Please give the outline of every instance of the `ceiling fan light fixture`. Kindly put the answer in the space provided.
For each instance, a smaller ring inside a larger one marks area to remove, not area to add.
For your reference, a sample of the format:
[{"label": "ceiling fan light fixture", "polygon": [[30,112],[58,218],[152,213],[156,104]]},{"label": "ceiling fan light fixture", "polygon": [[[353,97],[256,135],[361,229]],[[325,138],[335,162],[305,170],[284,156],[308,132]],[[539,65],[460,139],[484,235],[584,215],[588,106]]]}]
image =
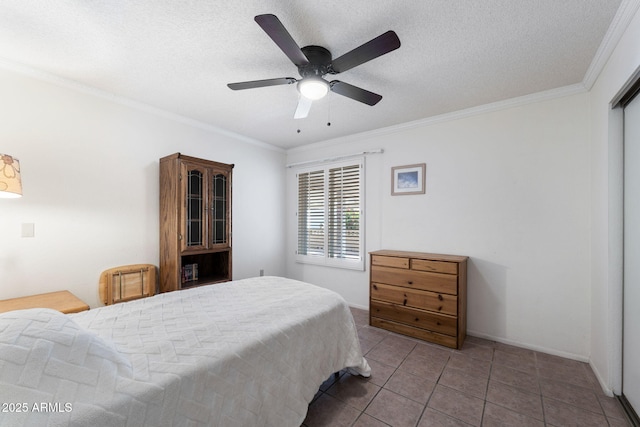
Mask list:
[{"label": "ceiling fan light fixture", "polygon": [[399,48],[401,43],[395,31],[388,31],[344,54],[334,60],[330,51],[324,47],[316,45],[299,46],[278,18],[272,14],[262,14],[255,17],[255,21],[297,68],[302,79],[290,77],[277,78],[231,83],[227,85],[231,90],[240,90],[297,83],[297,89],[300,94],[294,118],[306,118],[313,101],[323,98],[330,91],[370,106],[377,104],[383,97],[380,95],[338,80],[327,81],[323,77],[328,74],[338,74],[370,61]]},{"label": "ceiling fan light fixture", "polygon": [[322,98],[328,94],[329,88],[329,84],[323,79],[319,77],[306,77],[298,82],[298,90],[302,96],[308,99],[313,100],[317,100]]}]

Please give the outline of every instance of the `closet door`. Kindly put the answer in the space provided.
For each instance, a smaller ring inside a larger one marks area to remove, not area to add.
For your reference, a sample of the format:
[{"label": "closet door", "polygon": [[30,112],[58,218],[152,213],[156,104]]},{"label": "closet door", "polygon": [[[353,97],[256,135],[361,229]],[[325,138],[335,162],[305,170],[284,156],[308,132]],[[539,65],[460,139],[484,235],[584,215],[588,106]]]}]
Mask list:
[{"label": "closet door", "polygon": [[634,409],[636,413],[640,413],[640,96],[636,96],[624,109],[624,261],[624,269],[623,364],[623,379],[622,392],[624,396]]}]

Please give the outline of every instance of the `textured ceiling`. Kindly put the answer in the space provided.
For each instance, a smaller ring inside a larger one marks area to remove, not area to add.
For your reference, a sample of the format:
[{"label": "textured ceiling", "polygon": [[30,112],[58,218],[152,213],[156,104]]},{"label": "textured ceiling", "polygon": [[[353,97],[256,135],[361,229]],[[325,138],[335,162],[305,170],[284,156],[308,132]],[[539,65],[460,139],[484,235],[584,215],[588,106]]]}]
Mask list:
[{"label": "textured ceiling", "polygon": [[[441,0],[405,1],[379,0],[325,1],[115,0],[3,0],[0,4],[0,57],[4,62],[24,66],[120,97],[142,103],[285,149],[394,125],[582,82],[622,0]],[[336,76],[341,80],[384,96],[378,105],[371,107],[333,93],[314,103],[307,119],[292,119],[299,98],[294,84],[238,91],[228,89],[226,83],[281,77],[299,77],[296,68],[253,19],[255,14],[275,13],[300,47],[312,44],[327,47],[335,58],[390,29],[396,31],[403,45],[397,50]]]}]

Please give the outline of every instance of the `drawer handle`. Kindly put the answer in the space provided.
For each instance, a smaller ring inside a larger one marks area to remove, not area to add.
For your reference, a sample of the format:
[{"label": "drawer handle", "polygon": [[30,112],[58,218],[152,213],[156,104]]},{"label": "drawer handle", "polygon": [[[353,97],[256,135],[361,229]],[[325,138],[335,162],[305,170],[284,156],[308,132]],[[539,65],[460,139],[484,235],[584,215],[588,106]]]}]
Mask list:
[{"label": "drawer handle", "polygon": [[408,284],[411,285],[413,284],[413,281],[408,281]]},{"label": "drawer handle", "polygon": [[438,311],[441,311],[443,308],[443,306],[439,306],[438,309]]},{"label": "drawer handle", "polygon": [[403,301],[403,305],[406,306],[407,302],[407,301],[406,297]]},{"label": "drawer handle", "polygon": [[374,290],[378,290],[377,284],[376,286],[375,284],[372,286]]},{"label": "drawer handle", "polygon": [[438,299],[441,301],[443,301],[443,299],[442,295],[438,295]]}]

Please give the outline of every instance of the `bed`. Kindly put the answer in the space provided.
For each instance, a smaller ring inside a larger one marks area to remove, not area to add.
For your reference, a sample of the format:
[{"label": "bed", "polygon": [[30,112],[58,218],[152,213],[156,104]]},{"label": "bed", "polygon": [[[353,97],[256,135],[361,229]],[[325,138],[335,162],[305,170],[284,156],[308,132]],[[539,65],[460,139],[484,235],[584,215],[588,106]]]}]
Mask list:
[{"label": "bed", "polygon": [[369,377],[370,369],[362,354],[354,321],[346,302],[334,292],[306,283],[278,277],[260,277],[189,289],[69,315],[46,309],[21,310],[0,314],[0,425],[5,426],[239,426],[301,426],[310,402],[320,386],[332,373],[345,369],[355,374]]}]

